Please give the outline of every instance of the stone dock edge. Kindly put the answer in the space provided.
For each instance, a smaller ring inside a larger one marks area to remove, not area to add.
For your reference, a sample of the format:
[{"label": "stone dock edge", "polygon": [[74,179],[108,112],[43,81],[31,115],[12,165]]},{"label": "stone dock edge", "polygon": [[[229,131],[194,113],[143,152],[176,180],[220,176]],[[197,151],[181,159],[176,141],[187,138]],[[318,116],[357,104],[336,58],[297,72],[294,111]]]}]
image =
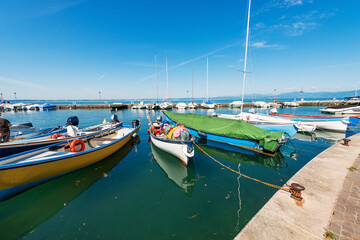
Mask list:
[{"label": "stone dock edge", "polygon": [[340,194],[345,180],[350,169],[359,157],[360,151],[360,133],[350,137],[350,146],[346,146],[339,142],[325,150],[314,158],[295,174],[286,184],[298,183],[304,186],[305,190],[302,195],[304,199],[301,204],[290,197],[289,193],[281,190],[277,191],[274,195],[248,223],[235,238],[235,240],[243,240],[250,239],[254,240],[261,239],[325,239],[324,235],[329,225],[333,215],[336,202]]}]

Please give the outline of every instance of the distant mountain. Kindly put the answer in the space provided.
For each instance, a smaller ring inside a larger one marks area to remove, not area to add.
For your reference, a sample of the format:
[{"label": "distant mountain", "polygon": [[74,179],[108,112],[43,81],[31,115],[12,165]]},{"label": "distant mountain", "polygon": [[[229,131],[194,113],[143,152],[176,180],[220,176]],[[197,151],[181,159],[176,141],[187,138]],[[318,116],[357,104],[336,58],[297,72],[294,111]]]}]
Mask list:
[{"label": "distant mountain", "polygon": [[[335,98],[340,100],[346,98],[344,97],[349,97],[354,96],[355,92],[353,91],[343,91],[339,92],[303,92],[303,96],[304,100],[309,99],[331,99]],[[284,93],[276,94],[277,99],[283,99],[287,98],[290,99],[295,98],[300,101],[301,93],[299,92],[287,92],[289,93]],[[245,95],[244,98],[247,99],[273,99],[275,95],[271,94],[252,94],[250,95]],[[227,99],[241,99],[241,96],[220,96],[222,97],[218,97],[210,98],[215,100],[218,99],[226,100]]]}]

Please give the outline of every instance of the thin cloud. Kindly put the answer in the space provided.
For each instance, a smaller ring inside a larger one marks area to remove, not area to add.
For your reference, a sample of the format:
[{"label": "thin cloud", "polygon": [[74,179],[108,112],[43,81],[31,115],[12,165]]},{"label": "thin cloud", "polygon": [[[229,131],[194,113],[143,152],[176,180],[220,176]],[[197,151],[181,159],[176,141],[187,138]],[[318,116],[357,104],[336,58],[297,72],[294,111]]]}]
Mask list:
[{"label": "thin cloud", "polygon": [[142,62],[129,62],[124,64],[135,66],[145,67],[149,67],[154,68],[155,66],[155,64],[151,64]]},{"label": "thin cloud", "polygon": [[[178,64],[168,68],[168,70],[172,70],[188,64],[199,60],[204,58],[208,56],[214,55],[216,53],[220,52],[224,50],[235,46],[239,46],[239,44],[238,43],[234,43],[221,48],[210,52],[197,57],[186,61],[184,61]],[[152,74],[152,75],[145,77],[139,80],[139,82],[143,82],[144,81],[155,77],[155,74]],[[165,70],[158,72],[158,74],[165,72],[163,71]]]},{"label": "thin cloud", "polygon": [[105,76],[105,74],[104,74],[98,78],[97,81],[98,81],[102,80]]},{"label": "thin cloud", "polygon": [[[302,0],[273,0],[271,1],[270,1],[264,6],[259,10],[255,13],[257,14],[261,14],[262,13],[267,12],[273,9],[284,8],[288,8],[296,6],[300,6],[304,4],[304,1]],[[308,0],[309,3],[312,3],[312,0]]]},{"label": "thin cloud", "polygon": [[281,49],[285,49],[286,47],[287,46],[276,44],[268,44],[267,41],[260,41],[258,42],[254,42],[250,44],[251,47],[258,48],[266,48]]},{"label": "thin cloud", "polygon": [[48,88],[46,88],[43,86],[29,82],[27,82],[19,80],[11,79],[3,77],[0,77],[0,82],[4,82],[9,84],[23,86],[21,87],[26,87],[26,86],[31,88],[35,88],[43,90],[48,90]]},{"label": "thin cloud", "polygon": [[336,68],[349,66],[360,65],[360,62],[355,62],[353,63],[348,63],[342,64],[332,65],[324,66],[317,68],[314,69],[327,69]]}]

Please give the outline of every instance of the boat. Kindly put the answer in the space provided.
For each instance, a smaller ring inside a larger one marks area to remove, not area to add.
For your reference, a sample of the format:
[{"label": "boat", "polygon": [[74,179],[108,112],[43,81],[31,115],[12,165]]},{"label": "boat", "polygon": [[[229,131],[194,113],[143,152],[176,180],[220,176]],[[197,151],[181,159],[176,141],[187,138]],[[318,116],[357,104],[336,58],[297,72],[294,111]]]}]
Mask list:
[{"label": "boat", "polygon": [[190,164],[191,162],[186,166],[179,161],[176,157],[164,151],[157,147],[151,142],[150,145],[151,149],[151,153],[153,157],[159,166],[165,173],[167,178],[182,190],[182,192],[191,197],[194,188],[195,182],[195,173],[194,164]]},{"label": "boat", "polygon": [[64,128],[60,126],[55,126],[57,127],[45,128],[40,129],[32,128],[27,128],[29,129],[23,128],[25,130],[21,131],[17,131],[10,135],[10,141],[13,141],[23,139],[35,138],[41,136],[43,136],[47,134],[51,134],[58,133],[64,130]]},{"label": "boat", "polygon": [[346,133],[327,131],[317,130],[311,133],[305,133],[307,132],[302,133],[300,132],[295,135],[294,138],[299,140],[306,141],[310,141],[323,140],[333,142],[338,142],[346,138]]},{"label": "boat", "polygon": [[121,103],[114,103],[110,104],[110,107],[112,111],[120,110],[122,109],[126,109],[129,107],[125,104]]},{"label": "boat", "polygon": [[34,104],[26,106],[26,110],[39,111],[41,106],[38,104]]},{"label": "boat", "polygon": [[269,108],[270,106],[269,104],[263,101],[257,101],[253,103],[253,107],[258,108]]},{"label": "boat", "polygon": [[30,150],[58,143],[71,141],[81,136],[85,138],[88,136],[92,136],[94,133],[106,130],[108,131],[114,131],[117,129],[122,127],[122,122],[118,121],[117,116],[113,114],[111,123],[106,123],[93,126],[79,130],[76,126],[78,125],[78,121],[77,117],[69,117],[66,128],[62,128],[55,132],[50,132],[41,136],[30,138],[18,140],[13,140],[9,142],[0,143],[0,158],[8,156],[14,154]]},{"label": "boat", "polygon": [[[339,116],[320,116],[308,115],[304,115],[290,114],[278,113],[277,111],[271,110],[269,114],[274,116],[278,116],[286,118],[295,119],[340,119],[340,120],[344,118],[345,117]],[[360,115],[356,115],[358,116],[349,116],[349,122],[348,126],[353,127],[354,127],[358,125],[360,121]]]},{"label": "boat", "polygon": [[[139,130],[141,123],[137,120],[130,126],[124,126],[114,132],[107,133],[106,130],[98,133],[94,133],[91,137],[80,137],[69,143],[58,143],[48,146],[16,154],[6,157],[0,159],[0,199],[7,198],[47,181],[80,169],[98,162],[114,153],[124,146],[128,142],[133,138]],[[80,144],[81,149],[78,149]]]},{"label": "boat", "polygon": [[194,157],[194,152],[193,139],[188,130],[182,126],[169,125],[169,123],[163,122],[161,116],[157,118],[156,122],[152,122],[151,117],[147,116],[150,123],[150,128],[148,131],[152,143],[159,148],[180,159],[183,164],[187,166],[190,158]]},{"label": "boat", "polygon": [[12,110],[15,111],[20,111],[27,110],[27,106],[32,105],[30,104],[21,103],[17,103],[12,105]]},{"label": "boat", "polygon": [[348,125],[350,122],[350,118],[349,116],[340,118],[317,118],[319,117],[312,118],[311,116],[307,117],[302,117],[305,115],[297,115],[301,117],[280,116],[276,116],[277,109],[272,109],[270,114],[271,114],[275,117],[277,117],[284,120],[289,120],[295,123],[298,122],[303,125],[308,124],[316,126],[316,129],[320,129],[329,131],[340,132],[346,132],[348,127]]},{"label": "boat", "polygon": [[360,96],[355,96],[353,97],[346,97],[340,104],[340,105],[328,107],[324,109],[319,109],[322,113],[331,114],[360,114],[360,101],[356,99],[360,99]]},{"label": "boat", "polygon": [[216,108],[216,105],[209,100],[208,97],[208,56],[207,59],[207,63],[206,80],[206,100],[201,103],[201,108],[206,109],[212,109]]},{"label": "boat", "polygon": [[177,104],[176,103],[176,108],[182,110],[186,109],[188,107],[186,103],[182,102],[181,102]]},{"label": "boat", "polygon": [[187,104],[189,109],[196,109],[198,108],[198,104],[194,102],[194,72],[192,69],[192,99],[191,103]]},{"label": "boat", "polygon": [[146,109],[147,108],[147,104],[146,106],[143,101],[140,101],[140,103],[136,105],[134,105],[130,108],[133,109]]},{"label": "boat", "polygon": [[241,101],[234,101],[230,103],[229,107],[232,108],[241,108],[243,106],[243,102]]},{"label": "boat", "polygon": [[292,102],[283,102],[281,105],[284,107],[298,107],[299,105],[300,104],[294,101]]},{"label": "boat", "polygon": [[274,155],[287,140],[284,132],[267,131],[254,126],[244,121],[240,121],[232,119],[228,119],[196,114],[186,113],[182,114],[165,111],[163,111],[167,121],[175,125],[180,124],[187,128],[190,132],[190,134],[198,138],[203,138],[207,140],[229,145],[248,149],[253,151],[260,152],[265,154]]},{"label": "boat", "polygon": [[173,105],[169,100],[169,92],[168,75],[168,71],[167,56],[166,58],[166,87],[167,89],[166,98],[163,103],[160,104],[160,109],[164,110],[168,109],[172,109]]},{"label": "boat", "polygon": [[44,111],[47,110],[52,110],[56,109],[56,105],[54,104],[53,104],[46,103],[41,106],[41,107]]},{"label": "boat", "polygon": [[168,109],[172,109],[173,106],[174,105],[166,100],[164,102],[160,104],[160,109],[164,110]]}]

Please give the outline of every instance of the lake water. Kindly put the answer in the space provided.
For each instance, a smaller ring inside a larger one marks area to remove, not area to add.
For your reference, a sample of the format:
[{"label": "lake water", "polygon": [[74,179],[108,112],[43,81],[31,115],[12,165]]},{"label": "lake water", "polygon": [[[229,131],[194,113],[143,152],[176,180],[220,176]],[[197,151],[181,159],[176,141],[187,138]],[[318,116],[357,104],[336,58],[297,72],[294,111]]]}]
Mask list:
[{"label": "lake water", "polygon": [[[35,127],[48,127],[65,124],[68,117],[76,115],[80,121],[79,127],[86,127],[100,123],[106,118],[109,122],[111,114],[116,113],[125,124],[131,124],[132,119],[140,119],[142,126],[137,138],[115,154],[94,165],[53,180],[33,188],[0,204],[0,239],[84,239],[233,239],[247,223],[275,193],[275,189],[239,176],[222,167],[197,150],[187,169],[178,160],[148,143],[146,110],[129,110],[113,112],[106,110],[66,110],[30,112],[7,112],[2,115],[13,123],[32,122]],[[257,154],[248,155],[224,150],[216,147],[200,145],[209,153],[224,164],[249,176],[278,185],[282,185],[315,156],[334,143],[326,138],[344,138],[345,134],[333,135],[329,133],[320,132],[316,141],[313,136],[300,135],[286,143],[276,157],[268,157]],[[320,114],[317,107],[281,108],[278,112],[304,114]],[[237,113],[241,110],[217,109],[217,113]],[[213,114],[210,110],[195,110],[200,114]],[[360,132],[358,126],[347,133],[349,135]],[[162,113],[153,111],[149,113],[153,119]]]}]

